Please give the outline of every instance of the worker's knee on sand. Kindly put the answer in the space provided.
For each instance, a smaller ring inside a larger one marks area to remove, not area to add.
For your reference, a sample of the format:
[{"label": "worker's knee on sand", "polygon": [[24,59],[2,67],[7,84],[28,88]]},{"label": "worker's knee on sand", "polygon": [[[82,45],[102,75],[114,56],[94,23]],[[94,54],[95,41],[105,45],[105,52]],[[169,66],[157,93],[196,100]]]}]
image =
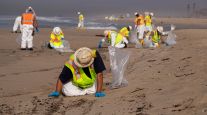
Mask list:
[{"label": "worker's knee on sand", "polygon": [[82,89],[74,85],[73,84],[72,82],[68,82],[68,83],[63,85],[63,87],[62,91],[65,96],[78,96],[90,94],[94,94],[96,91],[96,85],[94,82],[93,86],[85,89]]}]

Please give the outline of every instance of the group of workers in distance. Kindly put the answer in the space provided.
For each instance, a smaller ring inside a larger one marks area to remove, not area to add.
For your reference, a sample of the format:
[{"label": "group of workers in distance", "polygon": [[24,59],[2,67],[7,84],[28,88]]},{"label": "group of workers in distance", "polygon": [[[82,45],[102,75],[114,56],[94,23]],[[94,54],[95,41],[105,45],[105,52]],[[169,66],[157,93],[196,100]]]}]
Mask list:
[{"label": "group of workers in distance", "polygon": [[[149,41],[151,42],[149,46],[147,47],[159,47],[161,42],[163,42],[163,40],[161,37],[161,36],[163,32],[163,27],[161,26],[153,27],[152,21],[153,13],[145,12],[145,16],[142,15],[137,13],[134,14],[136,18],[135,19],[134,24],[135,22],[134,31],[135,29],[137,36],[135,41],[143,46],[144,46],[145,42],[143,41]],[[101,48],[103,44],[104,43],[105,43],[112,46],[119,48],[126,48],[128,43],[129,43],[130,38],[132,30],[132,26],[127,26],[129,27],[125,27],[121,28],[119,32],[118,32],[111,30],[105,30],[104,33],[105,38],[102,39],[99,43],[98,47]]]},{"label": "group of workers in distance", "polygon": [[[21,35],[21,50],[27,50],[27,49],[32,51],[33,49],[33,39],[35,32],[39,32],[38,25],[39,27],[34,9],[31,6],[26,9],[26,11],[21,16],[17,16],[15,20],[12,32],[14,33],[18,33],[18,28],[19,28]],[[63,45],[64,36],[63,32],[60,27],[54,27],[50,36],[50,43],[49,41],[48,47],[51,49],[57,48],[61,48],[65,47]],[[84,17],[82,13],[78,12],[79,17],[78,28],[84,28]]]},{"label": "group of workers in distance", "polygon": [[144,45],[144,41],[146,40],[150,40],[151,42],[150,48],[151,47],[157,47],[161,46],[159,45],[160,41],[164,42],[163,41],[161,38],[161,36],[163,32],[163,27],[161,26],[153,27],[152,18],[154,14],[149,12],[145,12],[144,14],[145,14],[144,16],[135,12],[135,18],[136,16],[134,23],[135,21],[135,30],[137,31],[138,41],[142,46]]}]

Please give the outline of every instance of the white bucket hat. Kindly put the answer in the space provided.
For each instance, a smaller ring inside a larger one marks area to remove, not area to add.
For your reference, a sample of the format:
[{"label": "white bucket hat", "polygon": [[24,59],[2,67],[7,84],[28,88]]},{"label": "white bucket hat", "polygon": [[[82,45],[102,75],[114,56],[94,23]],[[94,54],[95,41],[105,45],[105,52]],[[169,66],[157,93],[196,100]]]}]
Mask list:
[{"label": "white bucket hat", "polygon": [[162,33],[163,31],[163,27],[162,26],[158,26],[157,29],[158,31]]},{"label": "white bucket hat", "polygon": [[59,35],[62,31],[60,27],[54,27],[53,32],[55,35]]},{"label": "white bucket hat", "polygon": [[88,67],[94,62],[94,57],[95,57],[92,50],[91,49],[86,47],[81,47],[83,48],[79,48],[74,54],[74,63],[79,67],[83,67],[81,68]]}]

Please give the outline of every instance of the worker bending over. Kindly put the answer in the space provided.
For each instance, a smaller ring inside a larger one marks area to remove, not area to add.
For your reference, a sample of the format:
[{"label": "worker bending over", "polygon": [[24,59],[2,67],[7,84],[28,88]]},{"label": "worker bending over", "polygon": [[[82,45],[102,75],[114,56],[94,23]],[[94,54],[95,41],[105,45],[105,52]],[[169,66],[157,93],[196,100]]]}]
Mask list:
[{"label": "worker bending over", "polygon": [[61,92],[66,96],[76,96],[90,94],[95,94],[96,97],[104,97],[105,95],[106,94],[102,91],[103,79],[103,73],[101,73],[105,70],[105,66],[101,57],[98,51],[94,50],[90,50],[92,49],[85,47],[83,47],[79,49],[73,54],[71,54],[68,61],[66,61],[63,69],[57,81],[56,88],[56,90],[47,96],[58,97],[61,93]]}]

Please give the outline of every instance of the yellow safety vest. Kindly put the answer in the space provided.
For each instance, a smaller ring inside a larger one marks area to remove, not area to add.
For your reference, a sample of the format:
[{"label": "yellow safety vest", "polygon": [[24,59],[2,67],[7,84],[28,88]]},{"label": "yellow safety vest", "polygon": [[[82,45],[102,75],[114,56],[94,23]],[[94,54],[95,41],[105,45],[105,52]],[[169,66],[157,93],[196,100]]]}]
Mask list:
[{"label": "yellow safety vest", "polygon": [[[72,81],[74,85],[83,89],[88,88],[92,86],[96,80],[96,73],[93,67],[93,63],[89,68],[88,66],[89,70],[90,73],[91,77],[90,79],[86,74],[85,74],[83,69],[79,67],[76,66],[74,62],[74,55],[73,53],[70,57],[69,61],[66,62],[65,65],[67,67],[70,69],[73,75],[73,79]],[[95,52],[95,50],[92,51]]]},{"label": "yellow safety vest", "polygon": [[138,23],[138,19],[140,18],[136,17],[134,21],[135,25],[140,25]]},{"label": "yellow safety vest", "polygon": [[129,37],[129,32],[127,28],[128,27],[123,27],[120,31],[119,33],[123,36],[128,37]]},{"label": "yellow safety vest", "polygon": [[145,25],[147,26],[151,26],[152,21],[150,16],[148,15],[146,16],[145,17]]},{"label": "yellow safety vest", "polygon": [[84,19],[84,17],[81,13],[79,16],[79,21],[83,21]]},{"label": "yellow safety vest", "polygon": [[115,44],[116,45],[122,41],[123,41],[123,36],[122,35],[118,33],[116,37]]},{"label": "yellow safety vest", "polygon": [[160,39],[160,34],[159,36],[157,30],[156,30],[152,32],[154,32],[154,35],[152,36],[152,40],[154,43],[158,43]]},{"label": "yellow safety vest", "polygon": [[63,43],[61,39],[62,38],[64,38],[64,35],[61,31],[60,35],[56,35],[52,32],[50,36],[51,40],[50,38],[50,43],[54,45],[56,47],[58,47],[62,45]]}]

